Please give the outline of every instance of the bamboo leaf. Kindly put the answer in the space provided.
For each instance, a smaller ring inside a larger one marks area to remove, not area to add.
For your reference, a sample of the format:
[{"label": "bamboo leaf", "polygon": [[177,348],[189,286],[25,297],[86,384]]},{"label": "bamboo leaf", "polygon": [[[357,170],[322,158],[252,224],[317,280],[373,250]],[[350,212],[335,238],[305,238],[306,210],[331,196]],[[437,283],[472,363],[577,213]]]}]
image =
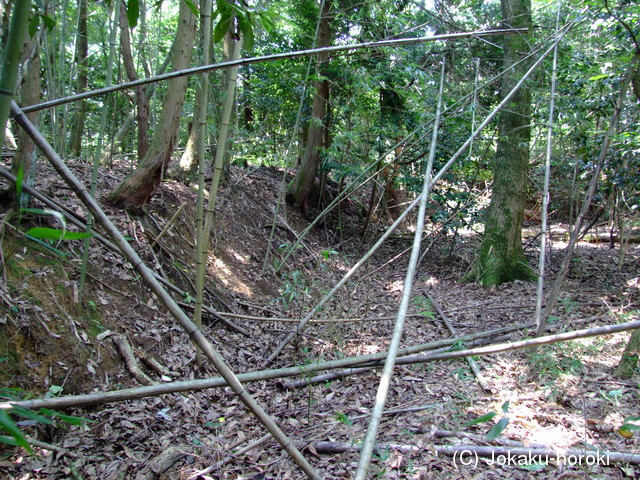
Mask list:
[{"label": "bamboo leaf", "polygon": [[508,413],[509,407],[509,400],[505,401],[501,407],[501,408],[504,413]]},{"label": "bamboo leaf", "polygon": [[14,414],[42,424],[51,425],[54,423],[51,420],[28,409],[18,406],[13,406],[12,412]]},{"label": "bamboo leaf", "polygon": [[133,30],[137,25],[139,17],[139,0],[127,0],[127,16],[129,27]]},{"label": "bamboo leaf", "polygon": [[214,29],[213,38],[213,42],[216,43],[220,42],[224,37],[230,26],[233,18],[232,14],[228,12],[223,12],[220,20]]},{"label": "bamboo leaf", "polygon": [[72,240],[88,238],[92,236],[92,234],[84,232],[74,232],[66,231],[45,227],[35,227],[30,229],[26,233],[26,235],[39,239],[54,240]]},{"label": "bamboo leaf", "polygon": [[499,422],[495,424],[485,437],[488,442],[493,440],[504,431],[510,420],[506,417],[504,417],[499,420]]},{"label": "bamboo leaf", "polygon": [[3,429],[12,436],[17,446],[21,446],[31,452],[31,448],[19,427],[12,421],[8,414],[4,410],[0,410],[0,428]]},{"label": "bamboo leaf", "polygon": [[238,15],[238,25],[243,35],[244,39],[244,44],[247,50],[250,51],[252,50],[254,43],[254,36],[253,27],[249,17],[249,15]]},{"label": "bamboo leaf", "polygon": [[465,425],[466,427],[475,425],[481,423],[487,422],[495,417],[497,413],[495,412],[490,412],[488,413],[483,415],[477,418],[466,424]]},{"label": "bamboo leaf", "polygon": [[188,7],[196,17],[199,17],[200,15],[198,8],[192,0],[184,0],[186,4]]},{"label": "bamboo leaf", "polygon": [[78,426],[84,423],[95,423],[95,421],[87,418],[67,415],[45,408],[40,408],[39,413],[55,417],[69,424]]}]

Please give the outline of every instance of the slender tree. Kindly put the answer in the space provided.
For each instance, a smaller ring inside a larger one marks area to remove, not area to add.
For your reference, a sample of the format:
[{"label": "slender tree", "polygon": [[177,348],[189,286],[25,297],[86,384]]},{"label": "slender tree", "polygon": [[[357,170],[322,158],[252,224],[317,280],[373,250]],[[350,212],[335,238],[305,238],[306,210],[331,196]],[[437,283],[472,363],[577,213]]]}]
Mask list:
[{"label": "slender tree", "polygon": [[[158,186],[169,163],[178,129],[184,101],[188,77],[178,77],[169,80],[163,110],[157,127],[147,153],[135,170],[131,172],[108,198],[111,203],[120,207],[141,207],[149,201]],[[185,1],[180,3],[178,23],[175,42],[176,48],[172,66],[174,71],[183,70],[189,66],[196,30],[197,19]]]},{"label": "slender tree", "polygon": [[[77,75],[76,82],[76,93],[82,93],[87,89],[88,81],[88,47],[87,0],[78,0],[78,16],[76,48]],[[76,156],[80,156],[82,148],[82,139],[86,117],[87,105],[85,101],[80,101],[72,118],[69,145],[71,153]]]},{"label": "slender tree", "polygon": [[[138,155],[139,161],[143,159],[148,149],[149,102],[146,93],[146,85],[137,86],[135,91],[136,95],[137,113],[136,118],[138,137]],[[128,22],[125,1],[123,0],[120,6],[119,14],[121,36],[120,37],[121,52],[125,68],[129,81],[134,81],[139,79],[135,66],[131,49],[130,28]]]},{"label": "slender tree", "polygon": [[[328,53],[320,53],[317,60],[318,79],[315,85],[315,93],[313,98],[312,117],[310,122],[306,139],[306,147],[298,172],[289,186],[289,192],[287,198],[288,202],[305,210],[320,164],[321,155],[324,144],[325,136],[327,108],[329,97],[329,81],[324,75],[329,59]],[[330,15],[332,0],[324,0],[322,7],[321,18],[318,35],[318,48],[329,47],[331,40]]]},{"label": "slender tree", "polygon": [[[499,136],[493,169],[494,177],[491,201],[486,214],[484,236],[474,264],[466,279],[477,281],[483,285],[490,287],[518,279],[534,280],[536,276],[525,260],[521,239],[525,204],[527,197],[529,162],[531,90],[524,84],[516,93],[511,101],[501,113],[499,120]],[[506,28],[531,28],[531,0],[501,0],[503,23]],[[503,65],[505,69],[511,67],[530,51],[528,35],[524,34],[503,36]],[[522,62],[503,77],[502,88],[503,95],[510,91],[528,68],[527,62]]]}]

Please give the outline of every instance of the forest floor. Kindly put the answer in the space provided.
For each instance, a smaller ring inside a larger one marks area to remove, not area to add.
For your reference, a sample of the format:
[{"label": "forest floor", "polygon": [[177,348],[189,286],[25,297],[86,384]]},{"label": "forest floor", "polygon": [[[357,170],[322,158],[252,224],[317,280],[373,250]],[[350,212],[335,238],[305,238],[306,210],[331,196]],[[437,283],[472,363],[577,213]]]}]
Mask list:
[{"label": "forest floor", "polygon": [[[449,456],[443,446],[504,446],[541,444],[552,448],[639,453],[639,435],[619,433],[627,417],[640,415],[640,374],[626,380],[612,376],[630,334],[624,333],[475,358],[483,377],[482,386],[463,359],[399,365],[394,373],[369,478],[497,479],[640,478],[640,466],[605,459],[595,465],[571,460],[538,464],[500,457]],[[87,282],[82,293],[79,285],[82,241],[72,241],[53,246],[36,244],[14,230],[15,218],[3,211],[0,353],[2,395],[63,396],[142,386],[148,379],[133,376],[114,340],[131,346],[140,369],[155,383],[218,376],[210,366],[199,367],[187,336],[122,257],[94,239],[91,244]],[[40,442],[32,455],[8,445],[0,449],[0,479],[299,479],[305,476],[228,388],[213,388],[67,410],[63,413],[91,420],[80,425],[43,425],[28,419],[18,419],[25,435]],[[229,180],[220,188],[205,304],[225,315],[232,326],[206,314],[204,332],[236,373],[264,370],[264,359],[317,301],[339,280],[381,234],[379,225],[370,228],[364,243],[360,240],[364,199],[350,200],[310,233],[278,273],[273,268],[308,223],[297,211],[278,218],[267,268],[262,272],[283,172],[267,167],[243,169],[233,166]],[[364,437],[380,377],[380,370],[369,370],[303,387],[287,384],[299,377],[246,383],[247,390],[275,419],[324,479],[352,478],[359,456],[353,447]],[[402,347],[452,338],[441,317],[444,313],[459,336],[532,322],[537,285],[515,281],[492,291],[458,281],[469,267],[477,240],[475,236],[442,237],[420,263],[410,313],[405,325]],[[409,221],[367,263],[310,324],[295,344],[286,347],[269,368],[305,364],[383,351],[389,342],[405,277],[408,255],[389,261],[412,245],[411,225]],[[640,302],[640,247],[631,245],[619,269],[619,248],[580,242],[550,330],[555,333],[637,319]],[[143,215],[136,217],[100,203],[147,264],[177,287],[176,300],[193,306],[195,193],[191,187],[164,181]],[[36,185],[39,190],[83,216],[79,201],[50,168],[42,164]],[[127,165],[101,171],[97,197],[101,199],[123,178]],[[532,329],[522,327],[485,340],[496,343],[533,337]],[[24,213],[21,225],[60,227],[53,217]],[[553,275],[561,262],[563,243],[560,236],[554,240],[549,266]],[[503,417],[510,421],[499,437],[490,442],[485,435]],[[90,167],[80,162],[68,163],[78,178],[90,178]],[[492,412],[499,413],[489,421],[474,424],[474,419]],[[344,449],[339,453],[323,453],[324,443]],[[162,368],[150,369],[142,359],[155,358]],[[537,264],[537,250],[528,248],[531,265]],[[176,219],[162,236],[157,237],[177,211]]]}]

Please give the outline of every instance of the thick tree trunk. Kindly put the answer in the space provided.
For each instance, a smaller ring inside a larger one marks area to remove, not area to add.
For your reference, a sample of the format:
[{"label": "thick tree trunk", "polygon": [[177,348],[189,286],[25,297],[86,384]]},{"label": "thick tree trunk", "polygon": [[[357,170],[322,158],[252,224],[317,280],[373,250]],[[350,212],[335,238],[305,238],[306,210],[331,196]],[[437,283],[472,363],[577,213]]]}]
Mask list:
[{"label": "thick tree trunk", "polygon": [[[193,114],[193,120],[190,125],[189,130],[189,137],[183,153],[179,161],[172,164],[168,172],[169,177],[177,179],[183,182],[193,179],[196,174],[198,163],[197,141],[198,131],[200,127],[199,123],[204,105],[203,98],[204,93],[201,85],[196,95],[196,102]],[[201,14],[200,23],[200,40],[203,52],[204,50],[204,42],[211,40],[204,38],[204,17]],[[202,58],[202,64],[204,65],[213,63],[212,48],[205,49],[209,52],[206,59]],[[204,8],[204,2],[200,1],[201,13]]]},{"label": "thick tree trunk", "polygon": [[[187,77],[180,77],[169,80],[163,110],[147,154],[137,167],[108,197],[109,202],[120,207],[141,207],[149,201],[161,180],[169,162],[178,130],[187,84]],[[185,2],[180,2],[180,10],[175,44],[176,48],[172,66],[173,71],[182,70],[189,66],[195,36],[197,20]]]},{"label": "thick tree trunk", "polygon": [[[86,90],[88,83],[88,37],[87,14],[87,0],[78,0],[78,7],[79,11],[78,22],[78,30],[76,48],[77,74],[76,89],[76,93],[81,93]],[[77,109],[72,118],[69,146],[72,154],[78,157],[81,155],[83,134],[86,117],[87,103],[83,100],[78,102]]]},{"label": "thick tree trunk", "polygon": [[[294,179],[289,186],[289,191],[287,197],[288,202],[295,206],[304,208],[310,196],[317,173],[325,137],[327,107],[329,96],[329,83],[327,79],[316,81],[312,112],[312,118],[309,125],[306,147],[300,166]],[[330,19],[331,0],[325,0],[320,23],[318,37],[318,48],[329,47],[331,38]],[[329,60],[328,54],[323,53],[318,55],[318,72],[321,77]]]},{"label": "thick tree trunk", "polygon": [[[148,139],[149,109],[145,85],[136,87],[136,93],[137,113],[136,118],[137,122],[138,142],[138,159],[141,161],[147,153],[149,140]],[[135,67],[131,50],[131,42],[125,4],[123,0],[120,6],[120,14],[119,18],[121,37],[120,36],[121,52],[125,68],[129,81],[135,81],[139,79]]]},{"label": "thick tree trunk", "polygon": [[[20,86],[20,100],[23,106],[35,105],[40,102],[41,91],[40,84],[40,62],[39,49],[40,35],[31,36],[27,33],[25,40],[21,62],[23,75],[22,82]],[[17,145],[16,154],[12,163],[11,173],[17,177],[20,170],[22,170],[24,184],[33,186],[36,173],[36,146],[23,129],[19,129],[17,136]],[[38,125],[39,112],[32,112],[26,115],[34,125]],[[30,196],[23,191],[19,207],[26,207],[29,201]]]},{"label": "thick tree trunk", "polygon": [[634,330],[631,335],[618,365],[615,371],[615,375],[621,377],[628,378],[632,377],[638,364],[638,360],[640,353],[640,330]]},{"label": "thick tree trunk", "polygon": [[[529,281],[535,279],[535,275],[525,259],[522,246],[522,225],[528,188],[531,90],[524,84],[515,95],[509,105],[500,113],[499,124],[499,136],[494,166],[494,178],[491,201],[486,215],[484,237],[474,265],[467,279],[476,281],[490,287],[518,279]],[[531,0],[501,0],[503,22],[506,28],[531,28]],[[504,37],[504,67],[508,68],[517,61],[530,50],[526,35],[509,35]],[[529,66],[524,62],[504,78],[502,85],[503,94],[511,90]]]}]

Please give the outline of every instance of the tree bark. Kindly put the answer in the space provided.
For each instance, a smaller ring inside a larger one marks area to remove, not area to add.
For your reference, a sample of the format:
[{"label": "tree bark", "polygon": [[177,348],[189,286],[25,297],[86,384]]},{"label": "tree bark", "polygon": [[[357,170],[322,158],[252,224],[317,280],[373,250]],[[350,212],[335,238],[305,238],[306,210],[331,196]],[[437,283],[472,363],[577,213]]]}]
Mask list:
[{"label": "tree bark", "polygon": [[[137,111],[136,119],[137,121],[138,143],[138,158],[141,162],[147,153],[149,140],[148,139],[149,109],[146,91],[146,85],[141,85],[135,88],[136,95]],[[131,50],[131,43],[126,10],[124,0],[120,5],[120,14],[119,18],[121,35],[120,39],[122,58],[129,81],[135,81],[139,79],[135,67]]]},{"label": "tree bark", "polygon": [[638,364],[638,360],[640,353],[640,331],[636,330],[632,332],[618,365],[615,371],[615,375],[621,377],[628,378],[632,377]]},{"label": "tree bark", "polygon": [[[149,201],[158,186],[169,163],[178,129],[184,101],[187,83],[187,77],[176,77],[169,81],[163,110],[156,130],[147,153],[136,169],[108,196],[108,201],[114,205],[122,208],[133,207],[141,207]],[[180,2],[180,8],[176,38],[176,49],[172,65],[174,71],[183,70],[189,66],[195,36],[197,20],[185,2]]]},{"label": "tree bark", "polygon": [[[492,287],[518,279],[530,281],[535,279],[535,274],[527,263],[522,246],[522,226],[528,186],[531,96],[530,88],[524,84],[515,94],[512,100],[500,114],[499,123],[499,136],[494,164],[494,180],[491,201],[486,214],[484,236],[474,264],[466,279],[478,282],[485,286]],[[531,0],[501,0],[503,23],[506,28],[531,28]],[[524,34],[503,36],[504,57],[503,62],[504,68],[508,68],[529,52],[528,36]],[[529,67],[526,61],[504,77],[502,84],[503,95],[510,91]]]},{"label": "tree bark", "polygon": [[[41,95],[40,80],[40,62],[39,49],[40,35],[30,36],[27,31],[25,38],[21,62],[23,75],[20,87],[20,95],[22,104],[26,106],[39,103]],[[17,145],[16,154],[12,163],[11,173],[18,176],[18,172],[22,169],[23,184],[33,186],[36,172],[36,146],[23,129],[19,129],[17,136]],[[22,198],[18,199],[20,209],[27,206],[31,195],[22,192]],[[32,112],[26,116],[34,125],[38,126],[39,112]]]},{"label": "tree bark", "polygon": [[[168,172],[169,177],[177,179],[184,182],[192,180],[196,173],[198,162],[197,140],[200,120],[204,106],[202,99],[204,94],[202,84],[196,95],[196,102],[193,114],[193,120],[190,125],[189,130],[189,136],[183,153],[179,161],[172,164]],[[212,40],[204,37],[204,16],[201,14],[200,25],[201,38],[200,39],[203,52],[205,51],[204,44]],[[206,58],[202,58],[202,66],[213,63],[212,48],[205,49],[209,52]],[[204,8],[204,2],[200,1],[201,13]]]},{"label": "tree bark", "polygon": [[[82,93],[87,89],[88,81],[88,37],[87,14],[87,0],[78,0],[78,7],[79,11],[78,22],[78,30],[76,48],[77,75],[76,84],[76,93]],[[81,155],[82,145],[82,139],[86,117],[87,106],[85,100],[78,102],[77,109],[72,117],[69,146],[72,154],[78,157]]]},{"label": "tree bark", "polygon": [[[329,59],[328,53],[320,53],[318,56],[317,67],[320,80],[316,81],[312,112],[312,118],[309,125],[305,151],[299,168],[294,179],[289,186],[289,192],[287,196],[288,202],[304,210],[310,196],[317,173],[325,138],[327,106],[329,97],[329,81],[323,78]],[[318,48],[329,47],[331,38],[330,19],[331,0],[326,0],[323,8],[318,35]]]}]

